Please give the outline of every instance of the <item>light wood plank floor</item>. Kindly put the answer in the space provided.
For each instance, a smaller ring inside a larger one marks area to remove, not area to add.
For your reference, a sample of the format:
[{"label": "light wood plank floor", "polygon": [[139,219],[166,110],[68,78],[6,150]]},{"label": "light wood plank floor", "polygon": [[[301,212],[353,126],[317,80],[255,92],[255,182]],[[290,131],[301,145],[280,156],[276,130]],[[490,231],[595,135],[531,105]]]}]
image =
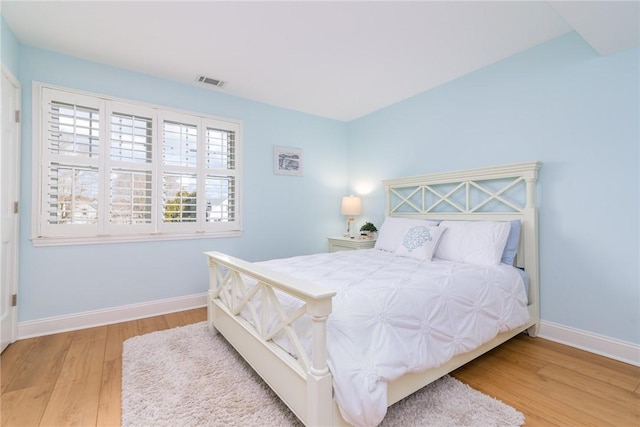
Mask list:
[{"label": "light wood plank floor", "polygon": [[[185,325],[205,320],[207,311],[203,308],[117,324],[19,341],[9,346],[1,356],[1,426],[116,426],[120,424],[121,406],[121,354],[123,341],[133,336]],[[521,335],[454,372],[454,376],[476,389],[510,404],[525,414],[527,426],[640,426],[640,368],[538,338],[534,339]]]}]

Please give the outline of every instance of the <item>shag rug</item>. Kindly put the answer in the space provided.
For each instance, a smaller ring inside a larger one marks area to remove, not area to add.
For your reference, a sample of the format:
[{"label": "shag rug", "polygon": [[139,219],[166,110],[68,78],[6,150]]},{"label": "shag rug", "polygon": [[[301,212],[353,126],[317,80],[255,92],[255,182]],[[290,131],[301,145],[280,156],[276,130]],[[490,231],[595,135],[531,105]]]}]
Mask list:
[{"label": "shag rug", "polygon": [[[220,335],[210,336],[205,322],[130,338],[124,342],[122,376],[122,425],[126,427],[151,426],[243,426],[298,426],[303,425],[265,383]],[[450,376],[446,376],[390,407],[381,426],[522,426],[525,417],[513,408],[479,392]]]}]

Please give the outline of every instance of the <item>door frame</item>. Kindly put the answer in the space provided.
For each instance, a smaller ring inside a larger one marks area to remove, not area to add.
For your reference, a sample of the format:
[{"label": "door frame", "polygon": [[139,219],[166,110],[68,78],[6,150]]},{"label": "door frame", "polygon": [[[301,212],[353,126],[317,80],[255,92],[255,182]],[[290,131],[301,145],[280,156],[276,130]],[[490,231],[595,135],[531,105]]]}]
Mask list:
[{"label": "door frame", "polygon": [[[19,116],[15,123],[16,127],[15,130],[12,151],[12,159],[8,160],[12,166],[12,178],[11,182],[2,182],[2,177],[0,174],[0,191],[8,191],[10,199],[18,203],[18,211],[13,218],[12,225],[14,228],[14,236],[12,247],[14,254],[10,267],[13,271],[10,275],[9,291],[8,295],[17,295],[18,286],[19,262],[20,217],[20,212],[22,208],[20,201],[21,149],[21,123],[22,119],[21,98],[21,85],[10,70],[1,63],[1,70],[2,74],[12,85],[11,91],[15,89],[16,96],[14,109],[20,111]],[[10,318],[10,337],[8,341],[9,344],[15,342],[17,338],[17,304],[10,307],[9,320]],[[0,162],[4,162],[7,159],[2,159],[2,152],[0,149]],[[2,93],[7,90],[3,88]],[[0,348],[1,352],[5,348]]]}]

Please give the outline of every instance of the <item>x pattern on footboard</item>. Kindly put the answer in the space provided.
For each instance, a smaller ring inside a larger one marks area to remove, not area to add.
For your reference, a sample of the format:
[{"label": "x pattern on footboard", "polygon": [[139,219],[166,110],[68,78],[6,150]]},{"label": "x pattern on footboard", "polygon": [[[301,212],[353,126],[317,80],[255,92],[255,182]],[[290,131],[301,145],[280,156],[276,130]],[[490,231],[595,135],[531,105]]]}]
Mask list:
[{"label": "x pattern on footboard", "polygon": [[[335,413],[335,403],[332,397],[332,380],[327,363],[326,322],[332,309],[332,301],[335,291],[307,282],[219,252],[206,252],[209,263],[208,325],[212,333],[221,332],[225,337],[300,419],[311,425],[328,425],[333,423]],[[293,324],[305,314],[311,319],[311,361]],[[282,332],[289,341],[286,351],[274,340]],[[281,301],[281,294],[289,295],[291,302]],[[274,310],[262,310],[267,307]]]},{"label": "x pattern on footboard", "polygon": [[[290,356],[287,363],[293,366],[302,373],[310,372],[314,375],[324,376],[329,373],[326,358],[326,321],[332,309],[332,298],[335,294],[334,290],[324,288],[308,282],[294,278],[218,252],[206,252],[209,259],[210,275],[209,304],[215,304],[253,333],[259,340],[272,347],[276,353],[285,353],[281,346],[273,341],[281,331],[289,340],[286,352]],[[293,326],[294,322],[306,314],[310,317],[311,323],[311,361],[308,357],[301,340]],[[284,294],[289,297],[283,299]],[[251,321],[245,320],[248,316]]]},{"label": "x pattern on footboard", "polygon": [[[216,281],[218,286],[214,288],[211,298],[218,298],[221,304],[225,306],[233,316],[239,316],[244,310],[251,319],[250,323],[263,341],[272,341],[280,331],[289,339],[290,347],[288,351],[298,362],[303,372],[307,372],[309,368],[309,361],[300,339],[292,326],[293,322],[303,316],[307,311],[307,303],[303,301],[301,306],[288,315],[287,310],[277,297],[273,287],[262,281],[255,281],[237,271],[224,268],[215,268]],[[269,314],[277,316],[276,322]]]}]

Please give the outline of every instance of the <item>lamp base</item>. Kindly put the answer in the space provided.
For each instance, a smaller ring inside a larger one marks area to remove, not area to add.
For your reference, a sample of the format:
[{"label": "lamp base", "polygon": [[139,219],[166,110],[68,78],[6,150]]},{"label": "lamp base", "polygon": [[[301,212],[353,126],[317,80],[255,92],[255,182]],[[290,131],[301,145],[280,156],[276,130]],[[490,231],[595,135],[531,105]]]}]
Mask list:
[{"label": "lamp base", "polygon": [[347,222],[347,229],[345,233],[344,232],[344,237],[348,237],[353,238],[354,236],[351,232],[351,222],[355,221],[353,217],[348,217]]}]

